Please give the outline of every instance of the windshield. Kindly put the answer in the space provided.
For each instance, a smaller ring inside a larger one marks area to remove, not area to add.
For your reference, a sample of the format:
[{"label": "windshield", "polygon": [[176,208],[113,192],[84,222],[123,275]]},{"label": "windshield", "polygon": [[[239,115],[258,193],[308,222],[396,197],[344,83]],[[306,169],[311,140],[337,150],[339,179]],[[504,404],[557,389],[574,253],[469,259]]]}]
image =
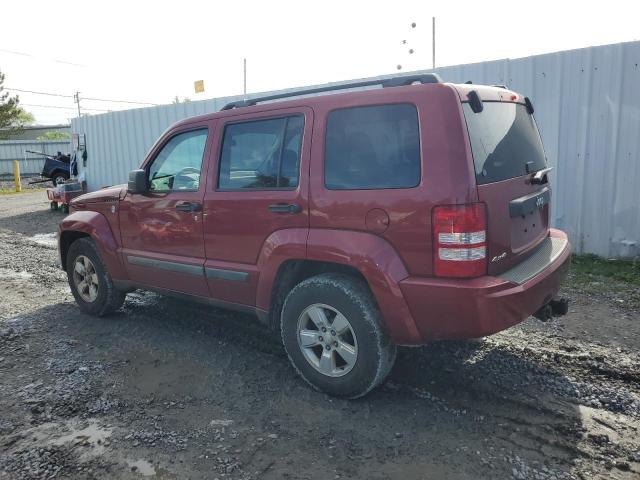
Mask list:
[{"label": "windshield", "polygon": [[524,105],[514,103],[494,102],[484,102],[483,112],[474,113],[468,103],[462,104],[470,137],[475,169],[477,184],[486,184],[520,176],[540,170],[546,167],[546,160],[542,143],[536,124],[532,115],[528,114]]}]

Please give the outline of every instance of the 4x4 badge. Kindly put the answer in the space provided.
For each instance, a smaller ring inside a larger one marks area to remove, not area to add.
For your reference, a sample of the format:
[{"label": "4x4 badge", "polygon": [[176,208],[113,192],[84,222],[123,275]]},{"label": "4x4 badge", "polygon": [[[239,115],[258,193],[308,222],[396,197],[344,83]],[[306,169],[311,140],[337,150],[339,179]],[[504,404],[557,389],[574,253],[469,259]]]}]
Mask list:
[{"label": "4x4 badge", "polygon": [[492,263],[498,261],[502,260],[503,259],[507,256],[507,252],[506,251],[498,255],[493,257],[491,260]]}]

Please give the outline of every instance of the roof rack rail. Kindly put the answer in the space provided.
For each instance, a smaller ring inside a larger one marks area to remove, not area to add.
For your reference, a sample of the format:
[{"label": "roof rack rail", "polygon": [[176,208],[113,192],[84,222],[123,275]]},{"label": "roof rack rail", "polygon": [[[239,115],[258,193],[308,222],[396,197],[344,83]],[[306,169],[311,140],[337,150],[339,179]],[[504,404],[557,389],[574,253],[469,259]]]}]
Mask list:
[{"label": "roof rack rail", "polygon": [[505,85],[501,84],[495,84],[497,85],[493,85],[491,86],[503,89],[507,89],[509,88]]},{"label": "roof rack rail", "polygon": [[231,102],[225,105],[221,110],[229,110],[236,108],[256,105],[261,102],[297,96],[308,95],[325,92],[363,87],[376,85],[380,85],[384,88],[410,85],[416,82],[424,84],[431,83],[442,83],[442,79],[438,74],[432,73],[401,76],[391,78],[347,83],[343,84],[305,89],[292,92],[280,93],[238,101]]}]

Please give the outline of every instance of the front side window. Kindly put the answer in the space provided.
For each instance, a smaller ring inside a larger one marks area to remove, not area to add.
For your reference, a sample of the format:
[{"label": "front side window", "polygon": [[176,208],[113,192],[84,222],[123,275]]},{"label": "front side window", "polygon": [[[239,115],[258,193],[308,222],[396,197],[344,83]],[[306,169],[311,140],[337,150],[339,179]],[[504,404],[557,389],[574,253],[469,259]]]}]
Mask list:
[{"label": "front side window", "polygon": [[285,117],[230,124],[225,127],[220,162],[218,189],[265,189],[294,188],[298,186],[299,178],[299,169],[304,123],[304,117],[300,115]]},{"label": "front side window", "polygon": [[325,184],[328,189],[374,189],[409,188],[417,186],[420,181],[420,148],[418,118],[417,111],[414,105],[406,104],[394,104],[341,109],[330,112],[327,122],[325,153]]},{"label": "front side window", "polygon": [[207,129],[202,129],[179,134],[171,138],[165,145],[149,167],[149,189],[156,192],[169,191],[197,191],[199,187],[201,169],[207,137]]}]

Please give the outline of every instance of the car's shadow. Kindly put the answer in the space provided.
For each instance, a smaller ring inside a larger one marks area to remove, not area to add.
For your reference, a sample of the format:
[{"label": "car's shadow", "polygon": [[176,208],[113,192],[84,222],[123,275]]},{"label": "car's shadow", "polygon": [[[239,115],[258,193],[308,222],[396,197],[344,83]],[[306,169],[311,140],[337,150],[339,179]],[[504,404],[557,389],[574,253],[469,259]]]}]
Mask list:
[{"label": "car's shadow", "polygon": [[51,233],[57,232],[59,223],[67,215],[60,210],[51,211],[48,207],[48,201],[45,194],[43,204],[47,207],[39,210],[2,217],[0,215],[0,229],[5,229],[28,236],[32,236],[36,234]]}]

